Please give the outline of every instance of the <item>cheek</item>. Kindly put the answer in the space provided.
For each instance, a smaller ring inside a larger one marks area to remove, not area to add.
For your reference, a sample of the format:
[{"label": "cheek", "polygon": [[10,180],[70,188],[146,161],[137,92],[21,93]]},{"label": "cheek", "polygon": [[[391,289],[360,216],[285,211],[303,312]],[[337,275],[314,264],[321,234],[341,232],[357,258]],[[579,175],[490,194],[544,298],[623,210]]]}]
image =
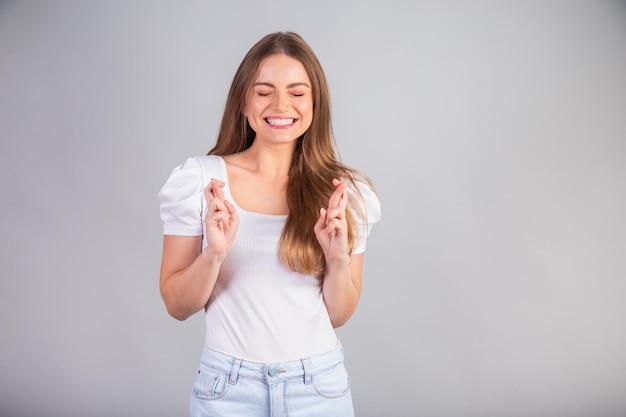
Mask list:
[{"label": "cheek", "polygon": [[307,113],[308,117],[307,117],[309,125],[312,121],[314,112],[314,107],[312,103],[308,106],[308,111]]},{"label": "cheek", "polygon": [[256,103],[252,102],[245,107],[242,113],[244,114],[249,121],[255,120],[260,117],[260,115],[262,112],[260,108]]},{"label": "cheek", "polygon": [[312,103],[304,103],[300,106],[299,110],[301,114],[305,115],[306,118],[311,119],[313,114],[314,109],[312,108],[314,107]]},{"label": "cheek", "polygon": [[258,112],[260,107],[260,103],[259,103],[257,98],[252,95],[247,96],[243,102],[241,106],[242,112],[246,117],[250,118],[254,117]]}]

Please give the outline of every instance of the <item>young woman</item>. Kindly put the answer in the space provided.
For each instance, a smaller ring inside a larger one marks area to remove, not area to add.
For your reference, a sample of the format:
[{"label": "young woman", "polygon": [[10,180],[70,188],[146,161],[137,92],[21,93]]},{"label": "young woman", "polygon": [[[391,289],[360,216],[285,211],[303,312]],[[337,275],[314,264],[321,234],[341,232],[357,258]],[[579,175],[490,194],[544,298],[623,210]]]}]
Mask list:
[{"label": "young woman", "polygon": [[312,50],[298,34],[278,32],[265,36],[247,53],[233,79],[215,147],[207,155],[190,158],[174,169],[159,194],[164,231],[160,289],[169,314],[182,321],[203,308],[206,316],[206,341],[191,398],[191,416],[353,416],[350,382],[343,363],[343,351],[334,331],[351,317],[360,297],[364,247],[372,226],[380,220],[380,204],[370,181],[360,172],[340,162],[332,134],[329,95],[324,71]]}]

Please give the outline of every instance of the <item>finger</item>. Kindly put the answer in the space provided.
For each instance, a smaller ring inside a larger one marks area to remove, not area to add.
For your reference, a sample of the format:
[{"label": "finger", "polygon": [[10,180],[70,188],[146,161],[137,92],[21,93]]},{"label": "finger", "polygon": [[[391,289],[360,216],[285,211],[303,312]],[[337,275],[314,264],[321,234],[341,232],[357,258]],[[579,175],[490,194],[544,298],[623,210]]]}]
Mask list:
[{"label": "finger", "polygon": [[334,179],[333,183],[336,187],[329,200],[329,208],[334,207],[341,206],[345,207],[347,198],[346,189],[346,184]]},{"label": "finger", "polygon": [[337,186],[342,182],[337,179],[337,178],[333,178],[332,182],[333,184],[333,185]]},{"label": "finger", "polygon": [[340,233],[346,230],[345,223],[337,219],[330,219],[327,223],[325,228],[325,232],[329,233],[333,232]]},{"label": "finger", "polygon": [[230,218],[232,222],[238,223],[239,219],[238,215],[235,208],[231,203],[226,200],[224,200],[225,207],[229,214]]},{"label": "finger", "polygon": [[214,183],[212,179],[205,188],[204,191],[205,198],[208,204],[209,203],[216,198],[220,198],[219,195],[221,193],[221,189],[218,183]]},{"label": "finger", "polygon": [[331,220],[335,220],[336,219],[342,221],[345,219],[345,208],[344,208],[340,206],[339,207],[335,207],[331,208],[327,211],[326,220],[327,225]]},{"label": "finger", "polygon": [[214,198],[209,202],[207,210],[207,218],[211,217],[212,219],[216,214],[217,213],[224,213],[228,215],[229,215],[229,213],[224,201],[220,200],[216,198]]},{"label": "finger", "polygon": [[216,213],[224,213],[229,216],[229,211],[225,201],[215,198],[214,198],[209,202],[208,206],[207,215],[213,215]]},{"label": "finger", "polygon": [[345,190],[337,189],[329,201],[329,205],[327,213],[327,222],[333,218],[345,218],[345,212],[347,204],[347,195]]},{"label": "finger", "polygon": [[323,230],[325,228],[327,216],[327,212],[324,208],[320,208],[320,216],[314,226],[314,231],[319,232]]},{"label": "finger", "polygon": [[211,188],[211,194],[214,198],[218,198],[222,200],[224,200],[224,195],[222,189],[222,188],[225,184],[225,183],[221,181],[214,178],[211,178],[210,184]]},{"label": "finger", "polygon": [[207,202],[208,203],[210,203],[212,200],[213,199],[211,189],[211,183],[210,183],[205,187],[204,191],[204,195]]}]

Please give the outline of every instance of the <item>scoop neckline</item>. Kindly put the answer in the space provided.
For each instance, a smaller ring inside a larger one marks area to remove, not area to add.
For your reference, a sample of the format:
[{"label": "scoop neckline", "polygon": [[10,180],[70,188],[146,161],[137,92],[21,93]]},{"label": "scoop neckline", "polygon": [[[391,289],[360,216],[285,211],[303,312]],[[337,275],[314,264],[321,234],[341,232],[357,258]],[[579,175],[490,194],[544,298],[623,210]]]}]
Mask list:
[{"label": "scoop neckline", "polygon": [[248,210],[240,206],[234,198],[231,192],[228,179],[228,175],[227,171],[226,162],[221,155],[215,155],[218,159],[220,163],[221,172],[222,176],[222,180],[225,184],[223,190],[225,195],[230,203],[239,211],[250,215],[259,216],[278,219],[286,219],[288,216],[288,214],[272,214]]}]

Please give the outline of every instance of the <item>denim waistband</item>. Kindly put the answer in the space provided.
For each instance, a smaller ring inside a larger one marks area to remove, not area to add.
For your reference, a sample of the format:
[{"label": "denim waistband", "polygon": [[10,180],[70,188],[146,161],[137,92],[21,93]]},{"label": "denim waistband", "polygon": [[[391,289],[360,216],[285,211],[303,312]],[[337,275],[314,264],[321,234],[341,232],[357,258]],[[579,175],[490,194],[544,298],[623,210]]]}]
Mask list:
[{"label": "denim waistband", "polygon": [[309,384],[313,375],[330,369],[343,363],[343,349],[339,341],[337,345],[331,350],[320,354],[292,361],[273,363],[260,363],[245,360],[216,351],[205,346],[202,355],[201,365],[221,371],[229,375],[229,384],[236,384],[239,377],[266,381],[270,384],[293,378],[304,378],[305,384]]}]

